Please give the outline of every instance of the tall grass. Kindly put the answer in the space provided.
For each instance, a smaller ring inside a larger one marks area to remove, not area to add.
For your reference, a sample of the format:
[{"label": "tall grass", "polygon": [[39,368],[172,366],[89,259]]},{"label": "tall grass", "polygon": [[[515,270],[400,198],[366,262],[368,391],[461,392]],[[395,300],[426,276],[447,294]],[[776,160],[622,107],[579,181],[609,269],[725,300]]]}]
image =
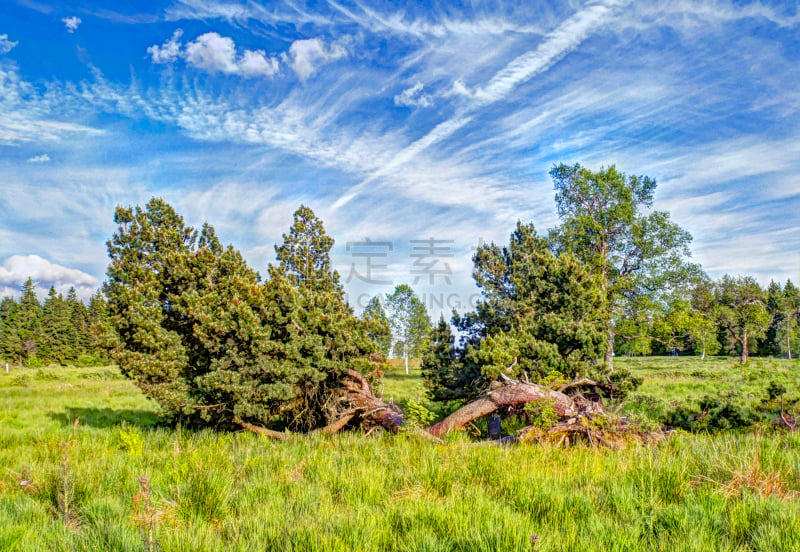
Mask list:
[{"label": "tall grass", "polygon": [[[155,407],[111,368],[65,369],[50,367],[45,378],[32,369],[25,385],[14,384],[16,374],[0,375],[0,550],[138,551],[295,550],[345,551],[648,550],[800,551],[800,504],[794,491],[800,490],[800,437],[789,434],[677,435],[659,446],[613,449],[529,447],[471,447],[465,436],[453,435],[443,447],[413,437],[354,433],[276,442],[252,434],[158,428]],[[420,380],[387,377],[385,396],[400,402],[419,393]],[[652,368],[637,360],[629,365],[646,374],[646,387],[654,380],[674,381],[667,366]],[[716,373],[712,365],[684,362],[683,369]],[[70,492],[67,510],[58,497],[63,488]]]}]

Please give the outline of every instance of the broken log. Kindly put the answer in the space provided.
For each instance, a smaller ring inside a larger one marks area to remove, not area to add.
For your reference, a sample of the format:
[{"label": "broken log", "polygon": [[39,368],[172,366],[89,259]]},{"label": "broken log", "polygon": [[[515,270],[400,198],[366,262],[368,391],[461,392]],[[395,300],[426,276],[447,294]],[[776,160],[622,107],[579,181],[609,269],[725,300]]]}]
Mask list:
[{"label": "broken log", "polygon": [[[381,427],[395,434],[404,423],[404,414],[396,405],[387,403],[375,396],[366,378],[357,371],[351,369],[346,372],[347,378],[343,380],[341,403],[347,405],[347,409],[337,414],[337,418],[325,426],[314,430],[308,434],[332,434],[336,433],[352,423],[366,429]],[[286,440],[292,437],[292,433],[277,431],[250,423],[238,417],[234,417],[233,422],[249,431],[278,440]],[[430,439],[437,439],[431,434]]]},{"label": "broken log", "polygon": [[475,420],[490,414],[502,407],[521,407],[529,403],[545,401],[551,402],[553,407],[560,418],[570,417],[578,415],[583,406],[578,404],[571,398],[562,392],[551,390],[536,384],[507,379],[505,383],[498,384],[483,397],[467,404],[443,420],[428,428],[431,433],[438,437],[452,430],[462,428],[467,424]]}]

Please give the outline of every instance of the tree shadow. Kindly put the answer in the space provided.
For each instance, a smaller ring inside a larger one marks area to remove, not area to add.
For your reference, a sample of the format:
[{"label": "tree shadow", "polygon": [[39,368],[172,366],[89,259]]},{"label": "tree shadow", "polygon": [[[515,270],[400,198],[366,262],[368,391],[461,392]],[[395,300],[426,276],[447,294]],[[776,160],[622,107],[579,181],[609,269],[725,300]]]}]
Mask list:
[{"label": "tree shadow", "polygon": [[117,426],[124,423],[147,428],[155,427],[161,420],[155,412],[144,410],[124,409],[67,407],[65,412],[52,412],[48,414],[52,419],[67,425],[72,425],[76,418],[80,418],[80,424],[98,428],[107,428]]}]

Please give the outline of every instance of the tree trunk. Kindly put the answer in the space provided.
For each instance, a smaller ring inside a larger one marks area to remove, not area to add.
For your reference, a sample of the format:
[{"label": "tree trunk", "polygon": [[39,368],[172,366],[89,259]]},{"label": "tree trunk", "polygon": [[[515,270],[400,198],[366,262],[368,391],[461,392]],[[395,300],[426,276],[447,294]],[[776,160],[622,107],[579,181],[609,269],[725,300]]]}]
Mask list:
[{"label": "tree trunk", "polygon": [[745,364],[748,360],[749,350],[748,336],[746,332],[745,332],[741,341],[742,347],[741,355],[740,360],[741,364]]},{"label": "tree trunk", "polygon": [[787,315],[787,345],[788,359],[790,360],[792,359],[791,350],[791,317]]},{"label": "tree trunk", "polygon": [[408,343],[404,342],[403,355],[404,353],[405,374],[408,375],[409,373],[408,355],[407,348],[407,344]]},{"label": "tree trunk", "polygon": [[614,345],[615,331],[612,323],[610,321],[607,330],[607,346],[604,359],[606,366],[609,370],[613,371],[614,351]]},{"label": "tree trunk", "polygon": [[451,430],[463,428],[467,424],[491,413],[502,407],[516,408],[532,402],[547,401],[552,401],[554,409],[559,417],[567,417],[576,416],[580,409],[576,402],[564,393],[547,389],[535,384],[515,381],[511,381],[504,384],[499,384],[485,396],[464,406],[440,422],[427,429],[437,437]]}]

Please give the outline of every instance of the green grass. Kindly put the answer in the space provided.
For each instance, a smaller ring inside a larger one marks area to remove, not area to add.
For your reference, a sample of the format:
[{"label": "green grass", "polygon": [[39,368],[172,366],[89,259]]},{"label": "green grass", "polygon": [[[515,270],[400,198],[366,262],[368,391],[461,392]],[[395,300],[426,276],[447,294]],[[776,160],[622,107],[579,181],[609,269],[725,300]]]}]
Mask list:
[{"label": "green grass", "polygon": [[[155,407],[112,368],[51,368],[0,373],[0,551],[119,551],[312,550],[339,551],[653,550],[800,551],[800,500],[791,492],[800,490],[800,436],[779,433],[702,435],[679,434],[657,446],[609,450],[578,447],[567,450],[547,446],[469,447],[465,436],[453,435],[444,447],[407,436],[345,434],[322,438],[303,438],[279,443],[244,432],[191,431],[158,427]],[[646,380],[639,392],[670,401],[732,387],[754,394],[776,377],[796,391],[799,364],[760,359],[744,370],[728,360],[665,359],[617,359]],[[416,366],[408,377],[394,365],[386,373],[384,395],[399,403],[418,396],[423,386]],[[142,492],[142,476],[153,491]]]}]

